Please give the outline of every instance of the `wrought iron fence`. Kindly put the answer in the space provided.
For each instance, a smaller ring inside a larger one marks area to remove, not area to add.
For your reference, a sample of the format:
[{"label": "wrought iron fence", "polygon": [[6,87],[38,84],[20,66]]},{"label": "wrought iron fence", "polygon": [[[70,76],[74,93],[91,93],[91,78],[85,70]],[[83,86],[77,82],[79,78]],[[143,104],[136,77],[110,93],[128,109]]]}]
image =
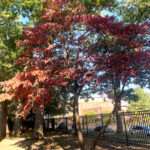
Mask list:
[{"label": "wrought iron fence", "polygon": [[141,111],[137,112],[129,112],[121,114],[122,116],[123,114],[124,120],[124,132],[126,135],[126,139],[129,144],[133,143],[134,144],[142,144],[149,145],[150,147],[150,111]]},{"label": "wrought iron fence", "polygon": [[[106,136],[111,140],[116,140],[120,142],[126,142],[127,145],[132,144],[139,144],[148,146],[150,149],[150,111],[141,111],[137,112],[122,112],[119,114],[120,116],[123,127],[123,129],[121,133],[117,133],[116,117],[113,114],[111,121],[105,131],[104,136]],[[110,117],[110,114],[100,114],[99,115],[85,116],[81,116],[80,118],[81,128],[82,132],[88,136],[95,136],[106,124],[106,123]],[[45,130],[51,130],[72,132],[74,129],[73,118],[71,117],[65,117],[53,118],[45,117]]]}]

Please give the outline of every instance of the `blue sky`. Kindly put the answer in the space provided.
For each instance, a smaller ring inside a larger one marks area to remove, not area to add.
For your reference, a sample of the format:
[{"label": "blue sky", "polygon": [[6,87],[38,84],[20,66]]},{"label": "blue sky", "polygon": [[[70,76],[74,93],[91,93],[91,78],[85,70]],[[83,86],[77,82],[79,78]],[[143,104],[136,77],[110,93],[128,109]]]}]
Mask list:
[{"label": "blue sky", "polygon": [[19,21],[21,21],[24,25],[28,23],[29,23],[29,18],[27,17],[20,16]]}]

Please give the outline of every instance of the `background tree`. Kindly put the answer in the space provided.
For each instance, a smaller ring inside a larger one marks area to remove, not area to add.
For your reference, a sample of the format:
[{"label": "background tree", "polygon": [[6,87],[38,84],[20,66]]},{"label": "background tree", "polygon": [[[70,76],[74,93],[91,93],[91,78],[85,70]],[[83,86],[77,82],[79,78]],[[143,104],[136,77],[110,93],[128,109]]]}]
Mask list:
[{"label": "background tree", "polygon": [[150,5],[148,0],[129,0],[125,1],[127,0],[123,0],[120,2],[120,6],[117,8],[116,9],[122,17],[124,21],[132,23],[141,22],[142,22],[150,18]]},{"label": "background tree", "polygon": [[[40,13],[41,8],[42,10],[42,4],[41,2],[37,0],[33,1],[28,0],[30,1],[23,0],[25,1],[20,1],[14,0],[16,1],[10,1],[8,0],[4,1],[2,0],[0,4],[0,81],[2,81],[8,79],[13,76],[17,69],[14,65],[14,62],[20,53],[21,49],[17,48],[16,47],[16,40],[20,38],[23,26],[24,20],[26,20],[22,18],[26,18],[30,23],[35,21],[38,17],[37,17]],[[4,104],[0,104],[0,113],[0,126],[1,124],[0,130],[2,130],[0,133],[4,133],[0,137],[4,137],[6,133],[6,121],[7,107],[5,102]],[[9,107],[11,107],[10,104]]]},{"label": "background tree", "polygon": [[136,88],[135,90],[134,88],[133,95],[135,96],[130,99],[129,100],[129,105],[128,110],[130,111],[134,111],[149,110],[150,108],[150,95],[149,93],[144,91],[144,89],[140,88]]},{"label": "background tree", "polygon": [[[104,91],[104,89],[107,93],[109,90],[113,90],[114,96],[115,108],[117,123],[117,131],[120,132],[122,131],[121,120],[118,113],[121,109],[121,98],[122,94],[124,91],[124,87],[132,81],[130,80],[134,78],[139,74],[137,74],[139,69],[140,70],[144,65],[143,63],[147,64],[148,58],[143,62],[143,58],[145,57],[145,52],[142,52],[142,47],[144,47],[144,43],[142,41],[140,34],[142,35],[147,33],[148,32],[144,30],[146,25],[131,24],[125,25],[122,23],[116,23],[114,19],[115,18],[103,18],[99,16],[94,16],[92,17],[88,16],[84,16],[80,18],[82,22],[83,22],[89,26],[89,30],[92,30],[92,32],[98,33],[97,37],[97,41],[91,46],[89,50],[91,58],[91,59],[95,64],[96,67],[98,80],[97,80],[100,85],[101,90]],[[139,61],[138,65],[135,63]],[[148,57],[148,53],[146,53],[147,55]],[[108,27],[111,26],[110,28]]]},{"label": "background tree", "polygon": [[[32,108],[36,114],[35,131],[39,136],[43,136],[43,114],[45,106],[47,105],[54,95],[58,88],[65,87],[67,86],[66,91],[70,90],[68,94],[72,93],[74,101],[74,113],[76,117],[76,123],[78,131],[78,136],[81,148],[85,150],[83,136],[80,130],[80,126],[78,110],[78,100],[84,86],[96,76],[96,85],[100,85],[98,90],[107,92],[113,90],[115,105],[113,113],[116,113],[118,132],[122,131],[121,118],[119,118],[120,104],[121,98],[124,91],[124,87],[138,76],[139,71],[142,67],[147,69],[150,67],[147,65],[149,61],[149,53],[144,51],[143,50],[143,36],[147,30],[147,24],[126,24],[122,22],[116,22],[115,18],[111,17],[102,17],[89,8],[91,1],[86,2],[87,9],[78,1],[69,1],[63,0],[55,1],[45,1],[42,17],[34,25],[24,29],[22,39],[17,44],[22,50],[21,55],[17,61],[20,67],[20,71],[12,78],[1,84],[5,93],[1,95],[1,100],[20,100],[22,104],[22,111],[18,113],[25,118]],[[30,14],[27,19],[30,17]]]},{"label": "background tree", "polygon": [[[23,102],[23,108],[22,115],[26,116],[33,106],[35,109],[36,119],[38,122],[35,121],[35,125],[36,131],[40,135],[42,135],[42,115],[40,109],[43,109],[45,104],[51,99],[51,94],[54,89],[51,88],[58,85],[60,86],[66,85],[67,81],[72,75],[73,78],[74,68],[68,65],[68,58],[62,54],[64,53],[64,49],[59,49],[60,45],[58,39],[59,36],[63,41],[63,37],[61,37],[60,33],[70,30],[71,20],[71,16],[70,12],[73,14],[78,13],[78,8],[70,11],[67,6],[70,6],[71,3],[68,3],[64,1],[61,1],[58,3],[54,1],[49,2],[51,3],[47,3],[46,2],[47,6],[44,11],[40,22],[35,27],[25,28],[23,34],[23,38],[18,44],[24,48],[24,51],[17,61],[17,63],[23,67],[23,71],[17,74],[11,79],[3,83],[2,84],[6,93],[7,94],[1,95],[1,99],[21,99]],[[23,93],[19,92],[23,90]],[[64,7],[64,10],[61,8]],[[65,22],[62,21],[65,20]]]}]

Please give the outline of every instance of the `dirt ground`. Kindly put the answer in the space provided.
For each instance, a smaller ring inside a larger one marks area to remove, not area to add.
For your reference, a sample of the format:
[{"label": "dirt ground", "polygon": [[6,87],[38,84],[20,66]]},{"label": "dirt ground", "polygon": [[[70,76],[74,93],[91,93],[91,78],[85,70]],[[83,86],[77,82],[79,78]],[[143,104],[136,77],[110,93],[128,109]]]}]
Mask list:
[{"label": "dirt ground", "polygon": [[[1,141],[0,142],[0,150],[79,150],[77,139],[75,138],[71,135],[64,134],[61,134],[57,135],[50,135],[43,140],[37,141],[36,141],[31,138],[17,138],[13,137],[11,138],[7,138]],[[101,140],[98,145],[97,148],[97,150],[149,150],[150,148],[139,147],[135,146],[131,146],[127,148],[126,146],[127,145],[110,142],[109,142],[106,140]],[[89,138],[87,141],[88,144],[86,145],[90,145],[91,144],[91,140]]]}]

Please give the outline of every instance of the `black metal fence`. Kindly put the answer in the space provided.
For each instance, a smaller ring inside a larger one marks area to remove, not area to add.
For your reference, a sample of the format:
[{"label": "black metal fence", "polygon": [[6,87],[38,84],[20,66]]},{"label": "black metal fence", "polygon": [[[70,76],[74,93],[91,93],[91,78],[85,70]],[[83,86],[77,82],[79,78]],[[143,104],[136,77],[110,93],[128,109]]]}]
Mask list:
[{"label": "black metal fence", "polygon": [[[122,112],[119,114],[121,118],[122,126],[123,124],[123,129],[121,133],[117,133],[116,117],[113,114],[111,121],[105,131],[104,136],[106,136],[111,140],[116,140],[120,142],[125,142],[127,145],[132,144],[136,144],[145,145],[149,147],[150,149],[150,111],[142,111],[138,112]],[[81,116],[80,118],[81,128],[84,134],[88,136],[94,136],[98,133],[110,118],[110,114],[98,114],[100,115],[85,116]],[[45,130],[47,131],[49,130],[73,132],[74,127],[73,122],[73,118],[71,117],[50,118],[49,115],[45,115]]]},{"label": "black metal fence", "polygon": [[129,144],[144,144],[148,146],[150,146],[150,111],[140,111],[138,112],[134,112],[130,113],[132,112],[125,113],[123,114],[124,120],[124,132],[126,135],[126,139]]}]

